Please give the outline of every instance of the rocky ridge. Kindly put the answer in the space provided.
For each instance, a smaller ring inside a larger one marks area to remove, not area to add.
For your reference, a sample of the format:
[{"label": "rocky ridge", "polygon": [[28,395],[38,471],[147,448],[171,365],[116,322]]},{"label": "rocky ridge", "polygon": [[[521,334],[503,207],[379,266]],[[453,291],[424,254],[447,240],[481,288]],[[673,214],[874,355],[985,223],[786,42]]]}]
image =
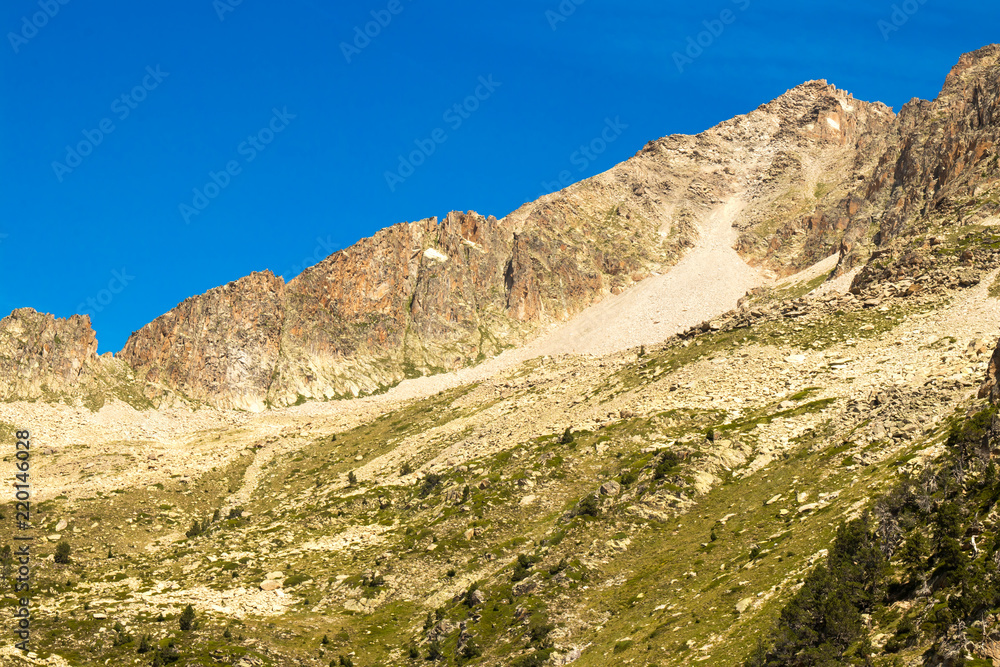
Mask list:
[{"label": "rocky ridge", "polygon": [[608,172],[526,205],[500,221],[469,212],[393,226],[321,262],[286,284],[269,273],[256,274],[188,300],[131,336],[120,356],[147,385],[147,395],[160,403],[182,400],[253,410],[311,399],[343,398],[380,392],[406,378],[464,367],[524,343],[547,324],[564,321],[611,294],[619,294],[652,275],[669,270],[721,209],[743,211],[734,224],[744,232],[738,247],[751,262],[766,257],[777,273],[789,273],[830,252],[839,241],[839,226],[812,225],[804,239],[775,237],[773,228],[797,219],[797,210],[844,190],[873,153],[872,146],[895,118],[884,105],[861,102],[823,82],[809,82],[752,112],[693,137],[674,135],[649,144],[633,158]]}]

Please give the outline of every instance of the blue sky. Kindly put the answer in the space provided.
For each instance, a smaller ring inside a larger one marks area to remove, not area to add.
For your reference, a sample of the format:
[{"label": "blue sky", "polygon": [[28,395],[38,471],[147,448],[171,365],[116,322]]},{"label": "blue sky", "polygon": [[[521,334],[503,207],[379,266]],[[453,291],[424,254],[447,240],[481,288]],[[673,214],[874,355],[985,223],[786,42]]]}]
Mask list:
[{"label": "blue sky", "polygon": [[[760,105],[805,80],[824,78],[859,97],[899,107],[912,97],[933,98],[959,55],[997,40],[1000,6],[966,1],[859,2],[574,0],[436,3],[425,0],[290,0],[282,4],[250,0],[183,0],[98,6],[78,0],[10,0],[0,10],[0,84],[6,93],[0,105],[0,191],[4,213],[0,223],[0,315],[25,305],[64,317],[80,311],[90,313],[103,351],[119,351],[130,333],[187,298],[257,270],[269,269],[288,279],[332,252],[391,224],[468,209],[501,217],[551,188],[566,171],[576,181],[598,173],[633,155],[648,141],[671,133],[695,133]],[[600,136],[608,121],[619,125],[615,140],[600,154],[584,155],[577,150]],[[700,35],[703,47],[678,66],[677,57]]]}]

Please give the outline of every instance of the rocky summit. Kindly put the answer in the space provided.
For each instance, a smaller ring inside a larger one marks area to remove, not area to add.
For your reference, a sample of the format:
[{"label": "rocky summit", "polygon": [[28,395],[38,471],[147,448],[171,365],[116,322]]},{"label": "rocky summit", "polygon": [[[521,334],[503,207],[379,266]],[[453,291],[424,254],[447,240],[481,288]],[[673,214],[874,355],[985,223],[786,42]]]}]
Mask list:
[{"label": "rocky summit", "polygon": [[[962,56],[935,101],[913,100],[897,113],[819,81],[805,83],[748,113],[693,136],[674,135],[648,142],[627,162],[498,218],[470,212],[397,224],[329,257],[288,281],[265,270],[193,297],[132,334],[121,353],[100,355],[88,317],[58,319],[23,307],[0,322],[0,439],[12,445],[30,432],[34,535],[31,654],[0,647],[2,665],[504,665],[986,665],[1000,659],[1000,471],[1000,345],[1000,45]],[[16,554],[0,549],[3,577],[17,580]],[[7,515],[2,543],[14,544]]]}]

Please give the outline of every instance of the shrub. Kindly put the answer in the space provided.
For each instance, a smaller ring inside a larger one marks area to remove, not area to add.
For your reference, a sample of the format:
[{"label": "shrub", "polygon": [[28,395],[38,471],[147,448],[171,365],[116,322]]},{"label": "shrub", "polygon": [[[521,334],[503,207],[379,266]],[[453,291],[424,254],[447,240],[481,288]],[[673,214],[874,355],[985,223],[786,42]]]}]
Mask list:
[{"label": "shrub", "polygon": [[348,475],[348,481],[350,486],[354,486],[357,485],[358,479],[354,471],[350,471]]},{"label": "shrub", "polygon": [[243,508],[232,508],[228,514],[227,519],[237,519],[242,517],[243,512]]},{"label": "shrub", "polygon": [[151,637],[148,635],[142,635],[140,638],[139,644],[137,648],[137,654],[144,654],[150,652],[152,649]]},{"label": "shrub", "polygon": [[562,436],[560,440],[561,444],[571,444],[575,442],[575,436],[572,432],[571,427],[567,427]]},{"label": "shrub", "polygon": [[545,646],[548,640],[550,633],[554,630],[554,626],[543,621],[538,621],[531,624],[529,631],[530,639],[531,643],[541,646]]},{"label": "shrub", "polygon": [[153,661],[153,665],[164,665],[173,663],[179,661],[180,655],[175,643],[172,640],[168,645],[159,649]]},{"label": "shrub", "polygon": [[463,600],[464,605],[470,608],[474,608],[476,605],[476,597],[475,593],[479,590],[479,582],[474,582],[465,594]]},{"label": "shrub", "polygon": [[200,523],[196,520],[194,520],[191,527],[186,532],[186,537],[191,538],[196,537],[202,533],[202,528]]},{"label": "shrub", "polygon": [[71,561],[70,555],[71,551],[71,545],[66,541],[61,541],[56,548],[54,559],[55,563],[62,564],[69,564]]},{"label": "shrub", "polygon": [[473,659],[482,656],[483,651],[478,645],[473,637],[469,637],[461,651],[461,657],[465,659]]},{"label": "shrub", "polygon": [[414,469],[411,463],[408,461],[401,466],[400,472],[400,476],[405,476],[413,473]]},{"label": "shrub", "polygon": [[620,477],[620,484],[624,487],[629,487],[637,482],[639,477],[637,472],[629,470],[622,473]]},{"label": "shrub", "polygon": [[420,493],[420,497],[427,497],[443,482],[443,476],[435,473],[429,473],[424,479]]},{"label": "shrub", "polygon": [[180,630],[186,632],[192,629],[195,618],[195,614],[192,605],[188,604],[185,608],[179,618],[179,624]]},{"label": "shrub", "polygon": [[436,640],[430,643],[428,650],[428,654],[427,659],[430,660],[435,661],[443,659],[445,657],[443,652],[438,641]]},{"label": "shrub", "polygon": [[116,647],[128,644],[134,641],[134,637],[126,631],[125,627],[119,622],[117,620],[113,627],[116,634],[113,640],[113,647]]},{"label": "shrub", "polygon": [[567,559],[563,557],[558,564],[554,566],[549,569],[549,573],[554,576],[566,570],[569,566]]},{"label": "shrub", "polygon": [[528,577],[530,574],[530,568],[536,563],[541,559],[535,555],[530,557],[524,554],[519,554],[515,564],[511,579],[513,583],[521,581]]},{"label": "shrub", "polygon": [[586,516],[599,517],[601,512],[600,502],[596,494],[591,494],[582,499],[577,505],[573,513],[574,516]]},{"label": "shrub", "polygon": [[679,456],[674,451],[666,450],[661,456],[660,460],[655,469],[654,474],[654,479],[661,480],[665,478],[674,471],[679,468],[680,462]]}]

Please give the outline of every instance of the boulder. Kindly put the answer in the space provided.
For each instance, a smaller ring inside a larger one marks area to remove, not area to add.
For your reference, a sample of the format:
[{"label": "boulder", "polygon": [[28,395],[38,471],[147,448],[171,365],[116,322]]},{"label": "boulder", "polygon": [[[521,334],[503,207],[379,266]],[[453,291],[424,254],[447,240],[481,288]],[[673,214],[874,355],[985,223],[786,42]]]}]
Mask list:
[{"label": "boulder", "polygon": [[620,494],[621,490],[621,486],[618,482],[614,481],[610,481],[601,485],[600,490],[601,495],[610,496],[616,496]]}]

